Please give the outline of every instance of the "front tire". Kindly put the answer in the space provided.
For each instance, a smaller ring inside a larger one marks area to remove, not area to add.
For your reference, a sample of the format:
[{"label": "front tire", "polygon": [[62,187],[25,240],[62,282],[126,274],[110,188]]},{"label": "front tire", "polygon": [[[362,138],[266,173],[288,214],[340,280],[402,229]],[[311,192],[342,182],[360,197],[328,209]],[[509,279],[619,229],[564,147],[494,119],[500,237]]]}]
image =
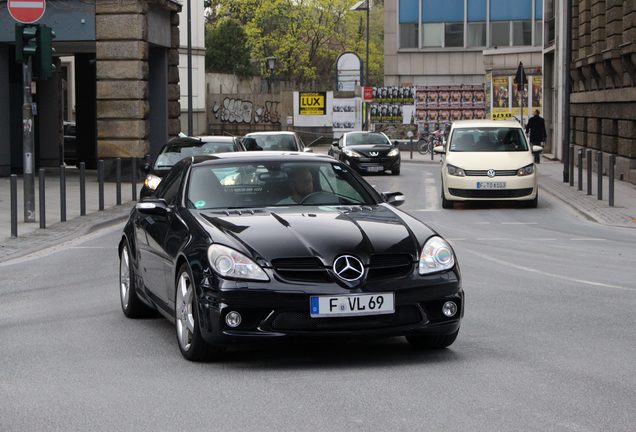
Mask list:
[{"label": "front tire", "polygon": [[392,175],[400,175],[400,167],[396,168],[398,169],[392,169],[391,172]]},{"label": "front tire", "polygon": [[534,199],[528,201],[524,201],[523,204],[525,208],[537,208],[538,206],[538,193],[537,193]]},{"label": "front tire", "polygon": [[153,310],[141,301],[137,295],[136,278],[131,259],[130,250],[127,242],[121,248],[120,259],[119,279],[120,293],[120,298],[122,310],[125,316],[129,318],[141,318],[149,316],[153,313]]},{"label": "front tire", "polygon": [[442,208],[445,209],[451,209],[455,206],[454,205],[453,201],[447,200],[444,193],[443,189],[442,188],[441,196],[442,204]]},{"label": "front tire", "polygon": [[453,344],[456,339],[458,335],[459,330],[449,335],[414,335],[406,336],[407,341],[410,343],[413,348],[417,349],[432,350],[439,349],[443,349]]},{"label": "front tire", "polygon": [[201,361],[210,359],[221,352],[220,348],[214,353],[212,347],[206,344],[201,335],[200,330],[195,288],[194,281],[191,271],[188,265],[185,264],[180,267],[176,280],[175,289],[175,324],[177,340],[181,354],[186,359],[190,361]]}]

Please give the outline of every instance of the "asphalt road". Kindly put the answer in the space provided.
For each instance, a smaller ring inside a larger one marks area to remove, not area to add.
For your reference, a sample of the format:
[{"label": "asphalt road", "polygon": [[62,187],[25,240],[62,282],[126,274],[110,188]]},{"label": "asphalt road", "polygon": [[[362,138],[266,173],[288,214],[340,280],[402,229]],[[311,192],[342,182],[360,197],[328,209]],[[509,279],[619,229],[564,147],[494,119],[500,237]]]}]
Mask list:
[{"label": "asphalt road", "polygon": [[371,176],[366,178],[380,190],[401,190],[408,198],[403,208],[434,227],[454,245],[462,270],[467,309],[458,340],[449,349],[430,353],[415,352],[400,338],[369,342],[281,346],[250,346],[231,351],[224,363],[194,364],[181,359],[171,324],[162,319],[128,320],[120,312],[117,287],[118,263],[115,250],[121,226],[109,227],[51,250],[0,265],[0,431],[137,431],[416,431],[636,431],[636,285],[635,230],[606,227],[585,220],[558,201],[542,193],[538,209],[524,209],[511,205],[458,206],[455,210],[441,210],[437,165],[403,164],[402,176]]}]

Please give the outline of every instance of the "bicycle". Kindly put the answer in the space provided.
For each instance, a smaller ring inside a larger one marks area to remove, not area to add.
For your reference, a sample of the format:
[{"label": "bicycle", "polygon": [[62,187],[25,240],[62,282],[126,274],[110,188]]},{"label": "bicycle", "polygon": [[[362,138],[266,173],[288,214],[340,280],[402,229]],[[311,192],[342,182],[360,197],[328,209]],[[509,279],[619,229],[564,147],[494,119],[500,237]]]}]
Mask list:
[{"label": "bicycle", "polygon": [[417,145],[417,149],[420,154],[425,155],[433,152],[434,147],[444,144],[444,132],[440,130],[436,130],[436,131],[422,135],[418,141]]}]

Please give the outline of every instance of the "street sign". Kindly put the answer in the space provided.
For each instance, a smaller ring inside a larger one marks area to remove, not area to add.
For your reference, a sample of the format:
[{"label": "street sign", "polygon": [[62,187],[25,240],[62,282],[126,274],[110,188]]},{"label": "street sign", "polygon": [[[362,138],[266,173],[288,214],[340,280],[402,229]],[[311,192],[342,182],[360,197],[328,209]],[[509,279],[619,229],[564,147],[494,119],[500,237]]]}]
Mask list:
[{"label": "street sign", "polygon": [[364,89],[364,95],[363,100],[366,102],[372,101],[373,99],[373,87],[371,86],[365,86]]},{"label": "street sign", "polygon": [[46,0],[8,0],[8,11],[13,19],[21,23],[28,24],[36,22],[43,16],[46,8]]}]

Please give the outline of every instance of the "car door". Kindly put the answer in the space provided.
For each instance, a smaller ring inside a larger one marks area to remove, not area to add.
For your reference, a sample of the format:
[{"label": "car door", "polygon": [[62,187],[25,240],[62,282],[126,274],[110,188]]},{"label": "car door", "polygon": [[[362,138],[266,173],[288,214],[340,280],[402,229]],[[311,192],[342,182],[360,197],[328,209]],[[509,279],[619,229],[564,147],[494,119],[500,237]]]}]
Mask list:
[{"label": "car door", "polygon": [[166,237],[169,232],[172,221],[174,217],[175,203],[180,188],[184,164],[180,162],[172,169],[160,184],[155,195],[157,199],[163,199],[166,203],[166,209],[150,215],[146,215],[140,222],[140,227],[144,234],[145,245],[140,257],[141,270],[147,291],[155,302],[164,307],[168,306],[174,301],[168,294],[168,287],[166,287],[166,267],[172,267],[172,260],[165,250]]}]

